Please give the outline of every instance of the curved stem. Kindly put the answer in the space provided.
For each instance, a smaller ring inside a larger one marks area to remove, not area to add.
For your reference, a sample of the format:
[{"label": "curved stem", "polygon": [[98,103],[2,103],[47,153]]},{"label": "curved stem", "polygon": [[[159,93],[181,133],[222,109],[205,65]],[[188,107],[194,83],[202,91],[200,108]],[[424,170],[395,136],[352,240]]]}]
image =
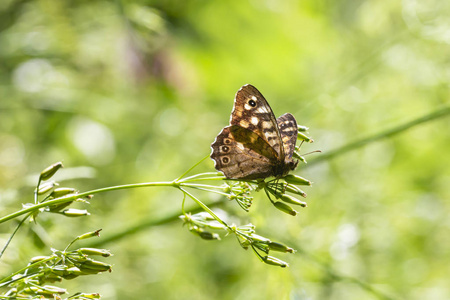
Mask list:
[{"label": "curved stem", "polygon": [[193,200],[207,212],[215,219],[220,223],[227,227],[227,228],[231,229],[229,225],[215,214],[212,210],[197,198],[183,188],[179,187],[180,190],[187,195]]},{"label": "curved stem", "polygon": [[200,160],[200,161],[195,164],[181,175],[182,176],[180,176],[174,181],[178,181],[182,178],[192,170],[206,159],[209,157],[209,156],[210,155],[206,156]]}]

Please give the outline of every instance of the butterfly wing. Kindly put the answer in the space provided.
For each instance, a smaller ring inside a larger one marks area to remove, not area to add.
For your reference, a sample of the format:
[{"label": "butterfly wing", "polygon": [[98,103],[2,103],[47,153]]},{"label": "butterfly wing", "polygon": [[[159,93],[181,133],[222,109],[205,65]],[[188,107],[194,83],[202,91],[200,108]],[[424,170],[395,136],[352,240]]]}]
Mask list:
[{"label": "butterfly wing", "polygon": [[[211,157],[215,163],[215,168],[223,173],[228,179],[252,179],[263,178],[271,176],[273,165],[270,158],[267,157],[273,149],[255,133],[239,126],[226,126],[219,134],[211,146],[212,150]],[[256,145],[266,145],[259,148],[263,149],[256,152],[244,144],[251,141]],[[245,142],[239,142],[243,140]]]},{"label": "butterfly wing", "polygon": [[286,160],[291,160],[294,152],[297,139],[298,130],[296,121],[293,115],[289,113],[286,113],[278,118],[277,121],[278,127],[283,145],[286,158]]},{"label": "butterfly wing", "polygon": [[283,162],[285,157],[285,152],[276,120],[271,108],[263,96],[254,86],[248,84],[241,87],[239,91],[236,93],[233,110],[231,115],[230,124],[241,127],[253,132],[257,135],[274,150],[274,154],[279,162]]}]

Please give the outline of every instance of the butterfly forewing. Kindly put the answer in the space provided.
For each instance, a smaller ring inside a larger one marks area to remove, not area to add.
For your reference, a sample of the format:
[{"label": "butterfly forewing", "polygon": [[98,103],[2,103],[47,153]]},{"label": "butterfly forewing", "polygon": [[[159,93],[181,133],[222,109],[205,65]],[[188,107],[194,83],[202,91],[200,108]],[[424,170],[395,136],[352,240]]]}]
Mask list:
[{"label": "butterfly forewing", "polygon": [[279,131],[278,130],[276,119],[268,103],[260,92],[256,88],[248,84],[242,87],[236,94],[233,110],[231,115],[230,124],[242,127],[254,132],[264,140],[268,145],[274,149],[277,154],[278,159],[283,160],[285,155]]},{"label": "butterfly forewing", "polygon": [[219,134],[211,146],[212,150],[211,157],[214,160],[216,169],[224,173],[227,178],[240,179],[251,179],[262,178],[270,176],[272,165],[267,157],[258,153],[238,142],[236,140],[232,134],[230,128],[234,126],[226,126]]},{"label": "butterfly forewing", "polygon": [[236,94],[233,110],[231,115],[230,124],[221,131],[211,146],[212,150],[211,157],[215,163],[215,168],[223,173],[228,179],[258,179],[272,176],[281,177],[287,174],[297,166],[298,161],[292,159],[297,137],[297,125],[294,117],[290,114],[286,114],[276,119],[268,103],[259,91],[251,85],[244,85]]},{"label": "butterfly forewing", "polygon": [[298,130],[296,121],[293,115],[289,113],[286,113],[278,118],[277,121],[278,127],[283,145],[285,155],[287,161],[292,158],[296,143]]}]

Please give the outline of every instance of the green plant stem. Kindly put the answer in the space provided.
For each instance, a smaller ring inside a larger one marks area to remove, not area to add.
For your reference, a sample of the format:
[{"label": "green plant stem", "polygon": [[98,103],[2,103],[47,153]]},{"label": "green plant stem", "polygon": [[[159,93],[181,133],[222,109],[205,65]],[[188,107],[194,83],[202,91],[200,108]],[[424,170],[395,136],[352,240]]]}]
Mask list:
[{"label": "green plant stem", "polygon": [[73,200],[95,194],[111,191],[124,189],[139,188],[144,187],[167,186],[178,187],[178,184],[175,182],[151,182],[149,183],[143,183],[123,185],[108,187],[89,191],[85,192],[62,197],[54,199],[31,206],[16,212],[10,214],[0,218],[0,224],[24,214],[29,213],[48,206],[68,202]]},{"label": "green plant stem", "polygon": [[446,116],[450,114],[450,106],[445,106],[432,112],[408,122],[373,135],[350,143],[331,151],[323,153],[315,159],[310,161],[305,167],[324,161],[329,160],[335,157],[351,151],[362,147],[369,143],[373,142],[396,135],[411,128],[420,124],[440,118]]},{"label": "green plant stem", "polygon": [[225,196],[228,196],[229,194],[219,191],[209,189],[195,186],[187,185],[182,185],[180,186],[189,187],[193,189],[205,191],[213,193],[218,194]]},{"label": "green plant stem", "polygon": [[175,180],[175,181],[179,181],[182,178],[187,174],[201,163],[206,159],[209,157],[209,156],[210,155],[206,156],[198,162],[191,167]]},{"label": "green plant stem", "polygon": [[201,208],[207,212],[215,219],[220,223],[222,224],[231,230],[232,230],[228,224],[220,218],[207,206],[197,198],[188,192],[184,189],[180,187],[179,189],[197,203]]},{"label": "green plant stem", "polygon": [[184,183],[180,183],[181,186],[190,187],[197,187],[207,189],[219,189],[223,190],[224,188],[224,186],[216,186],[212,185],[198,184]]},{"label": "green plant stem", "polygon": [[13,238],[17,232],[18,230],[22,225],[25,221],[27,219],[33,214],[31,213],[30,213],[24,217],[19,223],[16,227],[12,234],[11,235],[8,239],[6,243],[2,249],[0,253],[0,258],[2,257],[5,251],[9,245]]},{"label": "green plant stem", "polygon": [[[192,181],[192,179],[197,178],[203,176],[207,176],[214,175],[214,178],[216,178],[218,174],[218,172],[204,172],[206,173],[201,173],[197,174],[187,177],[186,177],[181,180],[182,179],[178,179],[179,182],[183,182]],[[220,177],[223,178],[224,178],[224,176]],[[203,180],[202,178],[201,180]]]}]

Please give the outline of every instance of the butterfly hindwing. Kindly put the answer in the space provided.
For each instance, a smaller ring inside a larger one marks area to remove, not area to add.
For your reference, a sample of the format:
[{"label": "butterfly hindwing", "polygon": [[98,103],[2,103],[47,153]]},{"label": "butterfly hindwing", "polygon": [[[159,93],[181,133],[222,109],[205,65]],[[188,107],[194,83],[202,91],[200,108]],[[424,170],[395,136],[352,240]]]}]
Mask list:
[{"label": "butterfly hindwing", "polygon": [[284,160],[284,149],[282,145],[281,137],[278,128],[276,119],[270,106],[263,96],[254,86],[247,84],[242,87],[236,94],[233,110],[231,115],[230,124],[245,128],[255,133],[263,139],[276,153],[279,160]]},{"label": "butterfly hindwing", "polygon": [[219,134],[211,146],[212,150],[211,157],[214,160],[216,169],[224,173],[227,178],[240,179],[252,179],[268,177],[272,171],[272,165],[269,159],[265,156],[254,151],[235,139],[231,132],[232,126],[226,126]]},{"label": "butterfly hindwing", "polygon": [[277,121],[278,127],[283,145],[285,154],[286,160],[290,160],[292,157],[294,152],[297,139],[298,128],[297,127],[297,123],[293,115],[289,113],[286,113],[278,118]]}]

